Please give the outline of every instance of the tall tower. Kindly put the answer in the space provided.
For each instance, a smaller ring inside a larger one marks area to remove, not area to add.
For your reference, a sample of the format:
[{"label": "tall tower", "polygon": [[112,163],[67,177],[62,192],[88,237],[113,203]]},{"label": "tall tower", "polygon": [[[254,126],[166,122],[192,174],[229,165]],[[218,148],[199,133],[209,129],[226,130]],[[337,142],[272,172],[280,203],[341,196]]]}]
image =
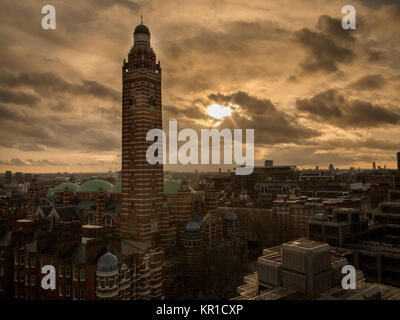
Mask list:
[{"label": "tall tower", "polygon": [[146,142],[146,133],[153,128],[162,129],[161,77],[160,61],[156,62],[156,55],[150,45],[150,31],[145,25],[141,24],[134,29],[134,44],[128,55],[128,61],[124,60],[122,68],[122,168],[122,204],[121,231],[124,237],[139,240],[154,240],[158,238],[158,216],[161,205],[163,193],[163,164],[150,165],[146,159],[146,150],[153,142]]}]

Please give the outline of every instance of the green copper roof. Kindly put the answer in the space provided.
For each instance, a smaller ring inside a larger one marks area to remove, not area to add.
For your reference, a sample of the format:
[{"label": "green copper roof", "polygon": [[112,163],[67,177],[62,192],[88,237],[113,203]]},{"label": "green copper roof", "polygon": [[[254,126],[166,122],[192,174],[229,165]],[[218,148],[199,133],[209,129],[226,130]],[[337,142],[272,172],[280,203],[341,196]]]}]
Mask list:
[{"label": "green copper roof", "polygon": [[121,194],[122,192],[122,182],[120,181],[116,183],[109,192],[115,194]]},{"label": "green copper roof", "polygon": [[103,191],[110,192],[110,191],[113,187],[113,185],[107,181],[99,179],[93,179],[83,183],[77,191],[80,192],[96,192]]},{"label": "green copper roof", "polygon": [[53,199],[54,195],[56,192],[60,192],[66,190],[72,191],[76,191],[81,187],[75,183],[65,182],[63,183],[62,183],[53,189],[50,189],[47,194],[47,197],[51,199]]},{"label": "green copper roof", "polygon": [[178,192],[181,182],[180,180],[171,179],[167,179],[165,180],[164,181],[164,194],[167,195],[176,195]]},{"label": "green copper roof", "polygon": [[57,191],[63,191],[67,189],[67,190],[74,191],[78,190],[79,186],[80,185],[76,185],[78,184],[67,182],[63,182],[65,183],[62,183],[52,190]]}]

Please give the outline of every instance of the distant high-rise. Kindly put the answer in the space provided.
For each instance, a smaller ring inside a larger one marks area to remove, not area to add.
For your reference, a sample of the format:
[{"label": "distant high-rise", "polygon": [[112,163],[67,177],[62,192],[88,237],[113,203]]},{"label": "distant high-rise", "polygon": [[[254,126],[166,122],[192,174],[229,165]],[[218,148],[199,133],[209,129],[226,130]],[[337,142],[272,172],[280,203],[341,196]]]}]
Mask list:
[{"label": "distant high-rise", "polygon": [[11,183],[12,179],[12,172],[10,171],[6,171],[5,174],[5,183],[7,184]]},{"label": "distant high-rise", "polygon": [[399,170],[400,172],[400,152],[398,152],[397,155],[397,170]]},{"label": "distant high-rise", "polygon": [[16,172],[15,175],[16,180],[19,184],[20,183],[24,182],[24,177],[22,172]]},{"label": "distant high-rise", "polygon": [[376,170],[376,163],[374,160],[372,163],[373,170]]},{"label": "distant high-rise", "polygon": [[269,168],[273,167],[273,160],[265,160],[265,167]]}]

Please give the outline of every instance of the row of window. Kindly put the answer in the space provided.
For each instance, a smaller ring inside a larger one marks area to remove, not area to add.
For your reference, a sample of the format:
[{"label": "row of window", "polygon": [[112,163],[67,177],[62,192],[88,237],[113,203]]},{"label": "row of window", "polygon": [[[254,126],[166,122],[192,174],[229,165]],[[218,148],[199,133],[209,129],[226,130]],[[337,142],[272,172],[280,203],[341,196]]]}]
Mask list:
[{"label": "row of window", "polygon": [[[18,258],[18,255],[15,255],[15,265],[25,265],[25,257],[24,255],[20,255]],[[36,259],[35,257],[31,257],[30,260],[30,264],[31,268],[35,268],[36,266]]]},{"label": "row of window", "polygon": [[[117,283],[118,283],[118,275],[113,276],[115,277],[99,277],[98,280],[98,287],[103,288],[109,288],[113,286]],[[121,270],[120,275],[121,277],[120,281],[129,280],[129,273],[128,269],[124,269],[126,270]]]},{"label": "row of window", "polygon": [[[14,274],[14,281],[16,282],[21,281],[19,282],[24,282],[25,280],[25,285],[29,285],[29,278],[27,277],[25,277],[25,272],[21,271],[20,273],[16,272]],[[31,277],[31,283],[30,281],[31,286],[37,285],[36,284],[36,275],[32,274]],[[19,278],[18,276],[19,274]]]},{"label": "row of window", "polygon": [[138,82],[134,82],[125,84],[124,88],[132,88],[136,86],[140,86],[144,85],[149,86],[156,89],[160,89],[161,87],[158,85],[154,84],[150,82],[142,81]]},{"label": "row of window", "polygon": [[[81,282],[85,281],[86,274],[85,269],[81,268],[79,274],[79,278]],[[70,278],[71,274],[71,268],[68,266],[66,266],[65,269],[65,276],[66,278]],[[59,276],[61,279],[64,275],[64,267],[63,265],[59,265]],[[78,272],[76,268],[73,268],[73,280],[76,281],[78,280]]]},{"label": "row of window", "polygon": [[[78,289],[74,288],[72,291],[72,298],[75,300],[85,300],[86,296],[86,290],[84,289],[80,289],[79,292],[79,297],[78,294]],[[71,287],[69,286],[65,286],[65,289],[64,286],[60,285],[59,288],[59,296],[61,297],[65,295],[65,297],[70,297],[71,295]]]},{"label": "row of window", "polygon": [[[81,268],[79,274],[79,280],[83,283],[86,279],[86,274],[85,269]],[[70,278],[71,274],[71,270],[69,266],[65,266],[65,276],[66,278]],[[64,267],[63,265],[59,265],[59,276],[61,279],[64,275]],[[78,274],[77,269],[73,268],[73,280],[76,281],[78,280]],[[22,271],[20,273],[20,281],[24,281],[25,273],[26,272]],[[2,265],[0,268],[0,275],[1,277],[4,273],[4,269]],[[18,274],[17,271],[14,275],[15,281],[18,281]]]}]

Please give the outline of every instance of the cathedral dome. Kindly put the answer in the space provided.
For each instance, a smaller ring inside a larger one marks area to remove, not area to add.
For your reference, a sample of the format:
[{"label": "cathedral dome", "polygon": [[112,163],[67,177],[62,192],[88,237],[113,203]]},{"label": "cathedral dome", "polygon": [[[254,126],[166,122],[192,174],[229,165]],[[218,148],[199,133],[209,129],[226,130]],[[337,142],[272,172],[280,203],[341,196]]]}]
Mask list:
[{"label": "cathedral dome", "polygon": [[107,181],[99,179],[93,179],[83,183],[77,191],[86,193],[87,192],[96,192],[105,191],[110,192],[113,187],[113,185]]},{"label": "cathedral dome", "polygon": [[54,191],[65,191],[63,190],[76,191],[79,187],[79,185],[73,183],[67,182],[63,183],[62,183],[55,188]]},{"label": "cathedral dome", "polygon": [[181,184],[181,182],[180,180],[170,179],[165,179],[164,182],[164,195],[175,195],[177,194]]},{"label": "cathedral dome", "polygon": [[97,263],[97,271],[103,272],[107,272],[114,271],[118,269],[118,260],[116,256],[109,252],[106,253],[100,257]]},{"label": "cathedral dome", "polygon": [[143,33],[150,34],[150,32],[147,26],[146,26],[142,24],[141,24],[137,26],[134,31],[134,34]]},{"label": "cathedral dome", "polygon": [[187,232],[200,231],[200,226],[198,222],[194,221],[190,221],[186,226],[185,229]]},{"label": "cathedral dome", "polygon": [[120,181],[118,182],[111,188],[109,192],[113,194],[121,194],[122,192],[122,182]]}]

